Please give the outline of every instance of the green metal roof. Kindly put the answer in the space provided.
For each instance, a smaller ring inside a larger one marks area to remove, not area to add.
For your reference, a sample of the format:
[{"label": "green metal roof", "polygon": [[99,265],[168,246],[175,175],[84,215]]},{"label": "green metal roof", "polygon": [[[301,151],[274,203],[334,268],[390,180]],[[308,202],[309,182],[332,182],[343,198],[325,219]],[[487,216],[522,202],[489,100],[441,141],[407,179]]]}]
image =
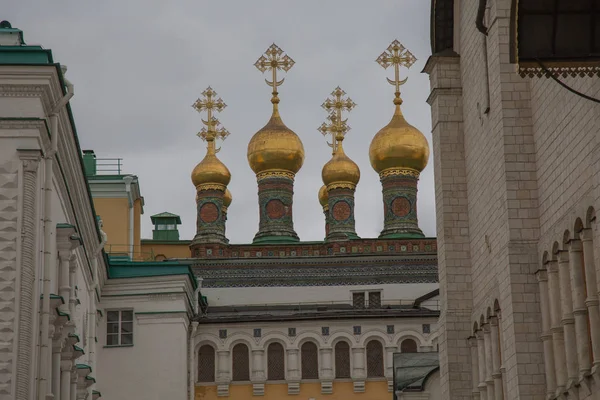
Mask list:
[{"label": "green metal roof", "polygon": [[110,258],[108,275],[109,279],[124,278],[153,277],[179,275],[188,275],[193,288],[197,290],[197,281],[190,266],[176,261],[151,261],[147,262],[133,261],[123,261]]},{"label": "green metal roof", "polygon": [[150,219],[151,217],[152,224],[156,224],[155,218],[175,218],[177,224],[182,224],[182,222],[180,216],[178,215],[167,212],[161,212],[163,213],[156,214],[151,216]]}]

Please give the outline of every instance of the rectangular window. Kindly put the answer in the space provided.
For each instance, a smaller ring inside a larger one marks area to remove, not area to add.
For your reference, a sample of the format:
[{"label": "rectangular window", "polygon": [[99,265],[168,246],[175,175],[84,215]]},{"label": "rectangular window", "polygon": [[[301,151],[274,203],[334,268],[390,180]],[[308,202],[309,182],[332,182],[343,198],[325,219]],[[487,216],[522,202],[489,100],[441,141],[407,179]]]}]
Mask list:
[{"label": "rectangular window", "polygon": [[107,311],[107,337],[106,346],[122,346],[133,345],[133,310],[113,310],[111,311]]},{"label": "rectangular window", "polygon": [[377,308],[377,309],[381,308],[381,292],[369,292],[368,295],[368,299],[369,303],[368,307],[371,308]]},{"label": "rectangular window", "polygon": [[353,307],[356,308],[365,308],[365,293],[363,292],[354,292],[353,295]]}]

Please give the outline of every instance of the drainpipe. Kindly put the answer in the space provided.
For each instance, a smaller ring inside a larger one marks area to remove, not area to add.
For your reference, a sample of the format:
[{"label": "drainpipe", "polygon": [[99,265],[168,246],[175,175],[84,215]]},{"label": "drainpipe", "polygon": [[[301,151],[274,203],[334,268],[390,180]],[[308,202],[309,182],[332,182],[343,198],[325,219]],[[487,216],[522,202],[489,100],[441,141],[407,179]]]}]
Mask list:
[{"label": "drainpipe", "polygon": [[[44,223],[43,227],[44,243],[43,277],[41,321],[40,360],[40,374],[38,390],[38,400],[45,400],[49,389],[48,385],[51,374],[50,358],[51,352],[51,341],[49,336],[51,280],[55,275],[56,267],[56,258],[52,249],[55,240],[56,228],[52,220],[52,185],[54,157],[58,149],[58,114],[74,95],[74,88],[70,81],[65,78],[67,93],[54,106],[48,115],[50,122],[51,146],[44,156],[44,165],[45,177],[43,198],[44,210]],[[67,68],[63,67],[63,75]]]},{"label": "drainpipe", "polygon": [[129,257],[133,262],[134,244],[134,232],[133,228],[134,218],[134,211],[133,196],[131,190],[131,185],[133,180],[133,176],[126,176],[122,179],[125,182],[127,195],[128,195],[129,210],[129,224],[128,228],[129,244]]}]

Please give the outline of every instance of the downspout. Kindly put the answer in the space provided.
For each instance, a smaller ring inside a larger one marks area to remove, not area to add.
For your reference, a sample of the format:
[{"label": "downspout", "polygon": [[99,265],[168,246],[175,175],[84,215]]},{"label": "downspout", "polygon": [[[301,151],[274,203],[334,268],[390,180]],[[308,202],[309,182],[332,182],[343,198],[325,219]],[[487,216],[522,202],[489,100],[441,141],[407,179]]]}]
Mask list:
[{"label": "downspout", "polygon": [[[43,227],[44,243],[42,300],[41,321],[40,360],[40,376],[38,388],[38,400],[45,400],[49,389],[48,385],[51,374],[50,360],[51,350],[51,342],[49,337],[51,280],[55,275],[56,267],[56,259],[52,250],[52,246],[55,242],[56,228],[52,220],[52,185],[54,158],[58,149],[58,114],[74,95],[74,88],[71,82],[65,78],[67,92],[54,106],[49,113],[51,141],[51,146],[44,156],[44,167],[45,175],[43,199],[44,205],[44,223]],[[67,69],[63,68],[63,75]]]},{"label": "downspout", "polygon": [[134,178],[131,176],[126,176],[122,179],[125,182],[127,195],[128,195],[129,212],[129,224],[128,228],[129,246],[129,256],[131,261],[133,261],[134,245],[134,231],[133,227],[134,219],[134,209],[133,196],[131,190],[131,185]]},{"label": "downspout", "polygon": [[485,82],[484,93],[484,98],[483,113],[488,114],[490,110],[490,101],[489,78],[488,55],[487,36],[488,38],[488,27],[485,26],[485,13],[487,6],[487,0],[479,0],[477,15],[476,20],[476,26],[478,30],[483,34],[482,39],[482,49],[484,65]]}]

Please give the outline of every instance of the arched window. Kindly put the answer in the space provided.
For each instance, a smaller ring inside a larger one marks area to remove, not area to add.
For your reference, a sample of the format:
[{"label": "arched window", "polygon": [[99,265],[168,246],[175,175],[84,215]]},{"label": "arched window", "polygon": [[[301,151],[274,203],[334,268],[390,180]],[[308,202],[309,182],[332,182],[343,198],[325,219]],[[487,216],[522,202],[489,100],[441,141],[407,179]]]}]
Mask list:
[{"label": "arched window", "polygon": [[335,346],[335,377],[339,379],[342,378],[351,378],[350,369],[350,347],[348,343],[344,341],[339,341]]},{"label": "arched window", "polygon": [[401,352],[404,353],[416,353],[417,351],[417,346],[416,342],[412,339],[405,339],[401,344]]},{"label": "arched window", "polygon": [[301,371],[302,379],[319,379],[318,352],[317,345],[312,342],[307,342],[302,345],[301,350]]},{"label": "arched window", "polygon": [[232,356],[232,372],[233,370],[232,379],[234,381],[250,381],[249,364],[249,352],[248,348],[245,344],[239,343],[233,347]]},{"label": "arched window", "polygon": [[213,347],[209,345],[204,345],[200,347],[198,355],[198,382],[215,382],[215,351]]},{"label": "arched window", "polygon": [[366,345],[367,365],[367,377],[371,378],[374,377],[384,377],[384,360],[383,347],[381,343],[377,340],[372,340]]},{"label": "arched window", "polygon": [[267,351],[267,361],[268,367],[267,380],[285,380],[285,364],[284,359],[285,355],[283,346],[279,343],[276,342],[269,345]]}]

